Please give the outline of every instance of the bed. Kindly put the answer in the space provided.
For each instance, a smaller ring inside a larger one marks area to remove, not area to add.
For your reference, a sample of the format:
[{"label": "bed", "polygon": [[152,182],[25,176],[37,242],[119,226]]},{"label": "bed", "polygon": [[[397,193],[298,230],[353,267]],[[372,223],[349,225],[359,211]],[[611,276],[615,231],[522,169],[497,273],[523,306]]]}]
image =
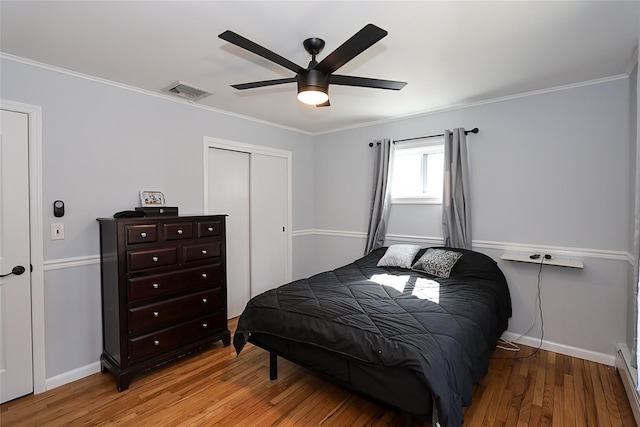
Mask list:
[{"label": "bed", "polygon": [[502,333],[506,330],[511,313],[511,299],[504,275],[490,257],[474,251],[444,247],[420,248],[414,245],[393,245],[388,248],[380,248],[345,266],[286,284],[252,298],[241,315],[234,336],[234,346],[239,356],[246,342],[250,342],[270,352],[271,380],[277,377],[277,356],[283,357],[330,378],[340,384],[401,411],[407,424],[414,418],[436,420],[444,427],[461,427],[464,417],[461,409],[471,404],[473,386],[488,373],[490,355]]}]

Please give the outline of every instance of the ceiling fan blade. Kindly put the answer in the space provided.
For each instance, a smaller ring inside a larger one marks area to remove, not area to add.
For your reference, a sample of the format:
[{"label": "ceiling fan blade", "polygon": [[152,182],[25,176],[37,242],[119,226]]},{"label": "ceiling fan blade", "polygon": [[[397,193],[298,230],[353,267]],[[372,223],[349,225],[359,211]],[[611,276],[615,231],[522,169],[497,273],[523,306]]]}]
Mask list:
[{"label": "ceiling fan blade", "polygon": [[400,90],[408,83],[399,81],[385,80],[361,77],[341,75],[329,75],[329,84],[352,86],[393,90]]},{"label": "ceiling fan blade", "polygon": [[276,79],[271,80],[259,81],[241,84],[231,85],[234,88],[240,90],[250,89],[269,86],[297,82],[295,77],[290,78]]},{"label": "ceiling fan blade", "polygon": [[368,24],[353,36],[336,49],[318,64],[314,68],[328,74],[332,73],[349,61],[370,47],[388,34],[386,31],[372,24]]},{"label": "ceiling fan blade", "polygon": [[240,47],[266,59],[284,67],[296,73],[304,71],[304,68],[281,56],[259,45],[252,41],[229,30],[227,30],[220,34],[218,37],[228,42]]}]

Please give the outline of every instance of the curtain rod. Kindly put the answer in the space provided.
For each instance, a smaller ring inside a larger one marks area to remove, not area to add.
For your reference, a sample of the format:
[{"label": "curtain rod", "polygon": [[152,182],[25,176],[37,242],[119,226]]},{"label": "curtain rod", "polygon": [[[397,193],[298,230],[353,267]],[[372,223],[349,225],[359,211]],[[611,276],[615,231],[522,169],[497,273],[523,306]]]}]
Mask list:
[{"label": "curtain rod", "polygon": [[[418,137],[408,138],[404,139],[394,140],[394,144],[396,142],[402,142],[420,139],[423,139],[436,137],[440,137],[444,136],[444,133],[442,134],[431,135]],[[465,130],[465,135],[469,133],[473,133],[476,134],[480,131],[477,127],[470,130]],[[369,145],[371,147],[375,146],[373,142],[372,141]]]}]

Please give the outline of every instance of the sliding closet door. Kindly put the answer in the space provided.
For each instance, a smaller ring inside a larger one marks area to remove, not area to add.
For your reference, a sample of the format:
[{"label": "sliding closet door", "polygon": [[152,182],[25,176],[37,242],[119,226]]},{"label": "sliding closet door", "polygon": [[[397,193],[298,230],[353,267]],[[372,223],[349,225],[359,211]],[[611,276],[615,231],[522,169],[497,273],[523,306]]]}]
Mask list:
[{"label": "sliding closet door", "polygon": [[291,242],[289,226],[291,207],[290,188],[291,158],[289,152],[244,144],[205,138],[207,214],[227,214],[227,258],[228,318],[239,316],[250,298],[291,280]]},{"label": "sliding closet door", "polygon": [[281,157],[256,154],[252,154],[250,163],[251,223],[251,297],[285,283],[287,279],[288,263],[288,246],[287,229],[288,205],[287,160]]},{"label": "sliding closet door", "polygon": [[228,317],[232,318],[240,315],[250,297],[250,284],[251,280],[249,268],[250,262],[250,153],[213,148],[209,148],[208,163],[208,214],[227,214],[226,227],[227,243],[227,281]]}]

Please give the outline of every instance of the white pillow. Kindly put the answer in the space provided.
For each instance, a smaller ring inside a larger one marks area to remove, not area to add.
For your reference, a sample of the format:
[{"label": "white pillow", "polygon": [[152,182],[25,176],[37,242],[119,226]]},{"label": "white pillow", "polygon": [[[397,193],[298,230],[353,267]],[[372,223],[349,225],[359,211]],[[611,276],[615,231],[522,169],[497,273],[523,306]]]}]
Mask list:
[{"label": "white pillow", "polygon": [[400,244],[396,245],[391,245],[387,250],[382,258],[378,261],[377,266],[380,267],[396,267],[410,269],[414,258],[421,248],[417,245]]}]

